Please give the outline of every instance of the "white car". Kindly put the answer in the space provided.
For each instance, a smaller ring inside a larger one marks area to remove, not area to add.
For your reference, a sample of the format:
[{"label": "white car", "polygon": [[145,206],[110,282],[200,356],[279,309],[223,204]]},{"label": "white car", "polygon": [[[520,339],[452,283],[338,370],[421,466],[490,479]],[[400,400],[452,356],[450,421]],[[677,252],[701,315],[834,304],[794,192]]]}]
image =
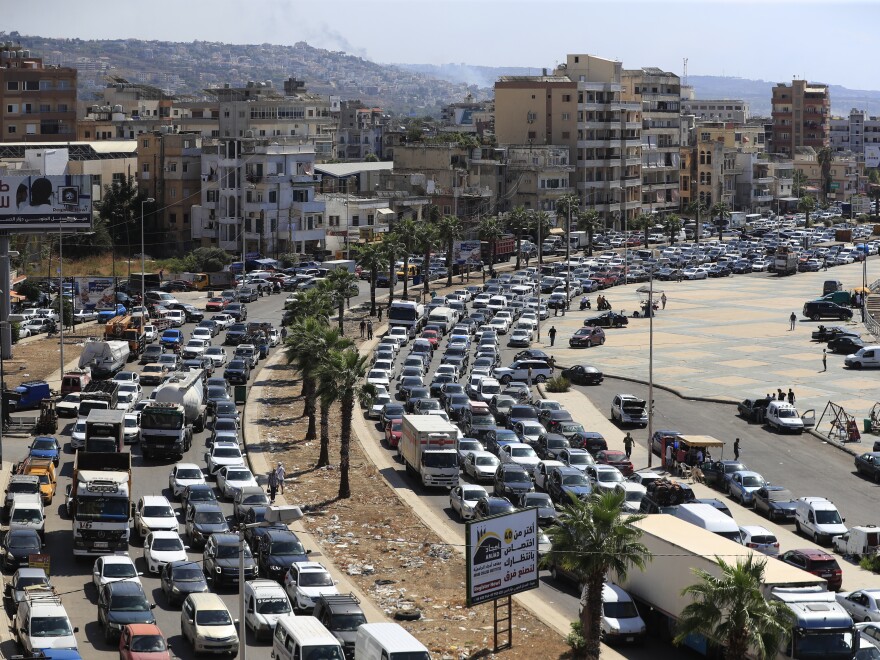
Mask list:
[{"label": "white car", "polygon": [[550,474],[555,467],[563,467],[566,465],[560,461],[551,459],[546,459],[536,463],[531,472],[534,483],[536,488],[546,491],[548,478]]},{"label": "white car", "polygon": [[133,392],[119,392],[117,400],[116,409],[127,413],[132,410],[137,401]]},{"label": "white car", "polygon": [[639,643],[643,641],[646,635],[646,625],[631,597],[620,587],[607,581],[602,588],[602,612],[600,625],[602,637],[608,644],[619,643]]},{"label": "white car", "polygon": [[237,442],[215,442],[208,452],[205,453],[205,461],[207,465],[207,471],[209,475],[216,476],[217,472],[223,467],[240,466],[244,467],[244,458]]},{"label": "white car", "polygon": [[293,562],[284,578],[284,587],[296,613],[311,612],[314,607],[316,599],[322,595],[338,595],[336,583],[324,566],[316,562]]},{"label": "white car", "polygon": [[187,549],[177,531],[156,531],[148,534],[144,542],[143,556],[148,572],[158,574],[166,564],[176,561],[187,561]]},{"label": "white car", "polygon": [[56,411],[59,417],[76,417],[78,412],[80,402],[82,395],[80,392],[68,393],[61,401],[56,404]]},{"label": "white car", "polygon": [[370,407],[367,413],[367,417],[370,419],[378,419],[381,417],[382,411],[385,405],[392,402],[391,396],[386,391],[376,395],[373,399]]},{"label": "white car", "polygon": [[133,393],[135,402],[139,401],[142,397],[142,389],[138,382],[132,381],[128,381],[126,382],[120,382],[118,389],[119,394],[128,393]]},{"label": "white car", "polygon": [[501,318],[493,318],[488,325],[488,327],[496,330],[498,334],[505,334],[508,332],[510,324],[508,320]]},{"label": "white car", "polygon": [[499,458],[502,463],[514,463],[522,466],[530,473],[541,460],[530,445],[520,442],[518,443],[509,443],[502,445],[499,454]]},{"label": "white car", "polygon": [[763,272],[768,271],[771,265],[771,261],[764,259],[758,259],[752,262],[752,272]]},{"label": "white car", "polygon": [[221,329],[226,329],[235,322],[235,318],[228,314],[224,313],[220,313],[212,316],[210,320],[215,321]]},{"label": "white car", "polygon": [[172,469],[169,475],[169,487],[174,498],[179,498],[187,486],[192,485],[206,484],[206,481],[203,473],[199,466],[193,463],[177,463]]},{"label": "white car", "polygon": [[140,381],[140,377],[138,373],[133,371],[120,371],[114,376],[112,380],[117,382],[121,384],[125,383],[126,384],[130,383],[139,385]]},{"label": "white car", "polygon": [[134,412],[127,412],[124,416],[124,444],[133,444],[139,442],[141,433],[140,422],[140,413]]},{"label": "white car", "polygon": [[204,356],[209,358],[213,363],[215,368],[225,365],[228,359],[227,353],[223,347],[215,347],[211,346],[205,350]]},{"label": "white car", "polygon": [[682,275],[684,279],[693,280],[708,279],[708,272],[705,268],[699,267],[689,267],[682,271]]},{"label": "white car", "polygon": [[134,562],[128,553],[101,556],[94,562],[92,576],[94,586],[99,594],[103,586],[111,582],[122,581],[132,581],[141,584],[140,577],[143,574],[138,572]]},{"label": "white car", "polygon": [[492,481],[500,463],[499,459],[489,451],[471,451],[466,455],[462,464],[464,473],[477,481]]},{"label": "white car", "polygon": [[216,475],[217,479],[217,485],[223,496],[233,499],[238,491],[246,487],[259,487],[257,480],[248,468],[243,466],[227,466],[219,469]]},{"label": "white car", "polygon": [[186,345],[183,347],[182,352],[188,356],[199,357],[203,355],[207,349],[210,341],[198,338],[195,338],[188,341]]},{"label": "white car", "polygon": [[751,525],[746,525],[739,528],[743,544],[747,547],[772,557],[778,557],[780,550],[780,545],[777,538],[774,533],[761,526]]},{"label": "white car", "polygon": [[399,345],[403,346],[407,345],[411,337],[408,329],[402,326],[394,326],[389,329],[388,336],[397,340]]},{"label": "white car", "polygon": [[855,621],[868,622],[880,622],[880,589],[871,588],[848,592],[841,592],[836,594],[837,601],[852,617]]},{"label": "white car", "polygon": [[390,387],[390,375],[388,371],[380,369],[373,369],[368,372],[366,382],[371,385],[376,386],[380,385],[386,388]]},{"label": "white car", "polygon": [[78,324],[86,322],[95,321],[97,318],[97,313],[90,310],[80,309],[75,312],[73,316],[73,320],[74,324]]},{"label": "white car", "polygon": [[209,347],[213,338],[210,328],[202,327],[196,327],[191,334],[191,339],[198,339],[206,342]]},{"label": "white car", "polygon": [[468,520],[474,517],[474,508],[480,499],[489,495],[485,488],[479,485],[463,484],[451,489],[449,498],[451,509],[456,512],[461,520]]},{"label": "white car", "polygon": [[71,446],[74,451],[78,449],[84,448],[85,444],[86,426],[86,420],[83,419],[76,422],[71,433]]},{"label": "white car", "polygon": [[620,471],[614,466],[599,464],[594,464],[588,468],[587,473],[594,489],[600,489],[606,492],[614,490],[618,484],[624,483],[625,479]]},{"label": "white car", "polygon": [[171,531],[178,532],[179,526],[175,512],[167,498],[160,495],[148,495],[140,498],[135,509],[134,526],[141,537],[146,537],[150,532],[159,531]]},{"label": "white car", "polygon": [[646,487],[630,481],[626,481],[615,486],[616,490],[624,494],[624,501],[622,507],[623,511],[627,513],[639,513],[641,502],[647,491]]},{"label": "white car", "polygon": [[157,327],[149,324],[144,326],[145,338],[147,343],[152,343],[157,340],[159,335]]}]

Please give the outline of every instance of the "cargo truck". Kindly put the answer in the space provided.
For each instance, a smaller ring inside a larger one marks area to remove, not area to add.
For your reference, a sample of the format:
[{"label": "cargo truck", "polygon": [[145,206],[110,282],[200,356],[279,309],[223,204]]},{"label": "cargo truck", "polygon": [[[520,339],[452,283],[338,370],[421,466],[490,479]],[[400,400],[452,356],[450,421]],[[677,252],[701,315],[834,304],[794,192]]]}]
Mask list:
[{"label": "cargo truck", "polygon": [[118,401],[118,389],[119,383],[115,381],[110,380],[106,381],[92,381],[87,384],[83,391],[80,401],[77,416],[79,420],[86,420],[92,410],[98,409],[109,410],[115,409]]},{"label": "cargo truck", "polygon": [[131,518],[131,454],[127,452],[113,453],[91,453],[80,450],[74,460],[72,483],[67,488],[67,512],[72,521],[73,539],[73,555],[78,556],[91,556],[128,551],[129,533]]},{"label": "cargo truck", "polygon": [[[716,576],[722,575],[717,558],[724,557],[728,564],[757,553],[740,544],[667,514],[655,514],[635,523],[642,533],[640,540],[654,556],[644,570],[631,569],[624,580],[618,575],[610,575],[611,580],[623,588],[636,600],[649,628],[649,635],[668,639],[675,635],[678,618],[692,599],[682,591],[699,581],[693,569],[700,569]],[[765,562],[763,591],[765,598],[783,601],[797,617],[789,649],[780,649],[779,657],[802,659],[850,660],[854,657],[857,635],[851,618],[828,590],[824,579],[778,560],[757,555]],[[704,655],[716,652],[705,637],[693,635],[685,640],[684,645]]]},{"label": "cargo truck", "polygon": [[459,470],[456,447],[457,429],[450,423],[436,415],[403,415],[402,434],[397,448],[398,456],[402,458],[408,472],[419,476],[423,485],[427,487],[445,487],[451,489],[459,483]]},{"label": "cargo truck", "polygon": [[790,246],[778,246],[774,256],[773,264],[774,272],[780,276],[796,274],[798,269],[798,251]]},{"label": "cargo truck", "polygon": [[130,349],[127,341],[89,341],[84,345],[78,365],[80,369],[90,368],[92,377],[96,379],[105,379],[110,378],[123,369],[130,355]]},{"label": "cargo truck", "polygon": [[[495,257],[495,262],[507,261],[516,254],[516,238],[508,235],[495,241],[495,247],[494,251]],[[491,265],[492,253],[492,244],[487,241],[481,241],[481,258],[484,263]]]},{"label": "cargo truck", "polygon": [[344,269],[353,274],[356,272],[356,262],[353,260],[328,260],[321,263],[321,268],[328,271],[340,268]]},{"label": "cargo truck", "polygon": [[[145,407],[141,415],[141,446],[144,457],[163,456],[181,457],[191,446],[193,433],[203,431],[206,423],[207,409],[204,397],[203,379],[204,375],[200,370],[184,373],[175,373],[154,391],[154,400]],[[171,404],[161,406],[155,404]]]},{"label": "cargo truck", "polygon": [[123,451],[124,445],[124,411],[112,409],[92,409],[86,419],[85,444],[85,451],[89,453],[115,453]]},{"label": "cargo truck", "polygon": [[[186,272],[178,275],[177,279],[183,280],[191,283],[195,289],[200,290],[233,288],[235,285],[235,274],[229,271],[221,271],[210,273],[190,273]],[[151,288],[158,288],[158,284],[157,286]]]}]

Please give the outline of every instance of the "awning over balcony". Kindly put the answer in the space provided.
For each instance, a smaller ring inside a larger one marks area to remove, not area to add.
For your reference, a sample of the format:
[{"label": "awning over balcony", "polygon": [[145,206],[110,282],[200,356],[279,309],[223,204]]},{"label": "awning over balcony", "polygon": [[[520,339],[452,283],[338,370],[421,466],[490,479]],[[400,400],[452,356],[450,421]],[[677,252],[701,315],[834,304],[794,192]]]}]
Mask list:
[{"label": "awning over balcony", "polygon": [[394,215],[395,213],[391,208],[385,207],[384,208],[380,208],[375,211],[379,215]]}]

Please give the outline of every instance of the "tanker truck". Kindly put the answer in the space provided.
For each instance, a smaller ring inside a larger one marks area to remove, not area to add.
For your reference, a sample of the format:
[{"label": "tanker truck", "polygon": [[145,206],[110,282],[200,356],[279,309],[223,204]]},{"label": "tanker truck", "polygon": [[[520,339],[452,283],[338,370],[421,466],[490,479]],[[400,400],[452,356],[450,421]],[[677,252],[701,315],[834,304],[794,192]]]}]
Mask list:
[{"label": "tanker truck", "polygon": [[156,389],[154,399],[141,411],[141,447],[144,458],[159,457],[174,457],[180,459],[191,446],[193,433],[204,430],[207,416],[203,385],[203,371],[184,373],[175,373],[163,384]]}]

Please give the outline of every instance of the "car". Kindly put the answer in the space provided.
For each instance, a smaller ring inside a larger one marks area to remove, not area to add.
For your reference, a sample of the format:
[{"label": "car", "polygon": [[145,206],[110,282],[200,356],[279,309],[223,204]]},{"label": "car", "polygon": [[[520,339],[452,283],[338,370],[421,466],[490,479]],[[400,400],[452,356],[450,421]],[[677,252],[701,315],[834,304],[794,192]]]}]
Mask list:
[{"label": "car", "polygon": [[564,449],[570,448],[570,443],[564,436],[554,433],[548,433],[539,439],[536,451],[540,458],[545,459],[556,460],[560,452]]},{"label": "car", "polygon": [[215,442],[208,452],[205,453],[205,460],[207,464],[207,469],[208,475],[216,477],[218,471],[223,467],[238,466],[244,466],[244,458],[240,449],[238,443],[222,442]]},{"label": "car", "polygon": [[778,556],[780,560],[826,580],[828,584],[828,589],[832,591],[839,591],[842,586],[842,570],[834,557],[821,549],[815,548],[789,550]]},{"label": "car", "polygon": [[474,508],[472,520],[480,520],[488,517],[506,513],[511,513],[517,510],[507,497],[488,496],[479,499]]},{"label": "car", "polygon": [[526,382],[543,383],[553,376],[553,369],[548,363],[537,360],[519,360],[513,362],[507,367],[500,367],[495,369],[493,373],[493,377],[505,385],[509,384],[513,381]]},{"label": "car", "polygon": [[471,451],[466,455],[462,464],[462,468],[465,474],[477,481],[493,481],[499,465],[500,461],[495,455],[487,451]]},{"label": "car", "polygon": [[171,660],[168,643],[160,629],[156,624],[144,623],[133,623],[123,626],[119,641],[119,654],[120,660]]},{"label": "car", "polygon": [[708,485],[716,487],[723,491],[727,491],[727,481],[732,474],[739,471],[744,471],[748,470],[745,464],[737,460],[727,460],[717,461],[706,461],[702,464],[701,469],[703,473],[704,482]]},{"label": "car", "polygon": [[740,534],[742,539],[742,544],[747,547],[772,557],[778,556],[779,552],[779,542],[774,534],[762,526],[747,525],[739,527]]},{"label": "car", "polygon": [[208,539],[203,554],[203,569],[206,576],[213,581],[215,589],[227,584],[238,584],[239,578],[239,558],[243,556],[244,572],[245,581],[255,579],[258,575],[258,570],[250,547],[246,542],[242,547],[244,555],[241,555],[238,535],[231,533],[214,533]]},{"label": "car", "polygon": [[558,517],[558,513],[550,496],[545,493],[532,492],[521,494],[516,501],[516,504],[520,509],[533,508],[537,509],[538,523],[540,526],[544,527],[555,523]]},{"label": "car", "polygon": [[241,420],[237,405],[231,401],[221,401],[216,403],[213,410],[214,422],[215,429],[220,424],[232,422],[238,428],[240,428]]},{"label": "car", "polygon": [[597,464],[614,466],[626,477],[630,476],[635,472],[632,463],[623,451],[606,449],[599,451],[595,454],[595,460]]},{"label": "car", "polygon": [[165,350],[161,345],[151,345],[146,347],[139,360],[139,364],[143,365],[157,362],[160,356],[164,354]]},{"label": "car", "polygon": [[195,484],[187,486],[183,491],[181,497],[181,507],[185,512],[191,504],[202,502],[210,502],[217,503],[218,499],[212,486],[206,483],[202,484]]},{"label": "car", "polygon": [[744,506],[751,506],[754,501],[754,493],[759,489],[765,485],[765,480],[759,473],[752,471],[745,470],[734,472],[727,477],[727,490],[731,498],[738,502]]},{"label": "car", "polygon": [[220,329],[227,329],[235,323],[235,319],[231,315],[224,313],[220,313],[212,316],[210,320],[216,323]]},{"label": "car", "polygon": [[241,322],[247,320],[247,308],[245,304],[235,302],[237,303],[228,303],[225,313],[227,314],[237,321]]},{"label": "car", "polygon": [[857,455],[854,460],[856,471],[859,475],[864,475],[876,482],[880,483],[880,452],[873,451]]},{"label": "car", "polygon": [[781,486],[766,484],[754,492],[753,500],[756,512],[765,515],[770,521],[787,522],[794,522],[797,504],[789,490]]},{"label": "car", "polygon": [[99,592],[97,607],[98,613],[97,617],[99,625],[104,631],[104,641],[109,642],[118,639],[124,626],[138,623],[155,625],[156,621],[152,611],[155,605],[148,602],[143,587],[139,582],[123,581],[115,581],[103,586]]},{"label": "car", "polygon": [[234,499],[236,493],[243,488],[251,486],[258,487],[256,479],[250,469],[242,465],[221,466],[215,474],[217,481],[217,485],[222,495],[230,499]]},{"label": "car", "polygon": [[73,315],[73,325],[94,321],[98,318],[98,314],[93,310],[80,309],[75,311]]},{"label": "car", "polygon": [[323,565],[317,562],[293,562],[284,578],[284,586],[296,614],[298,615],[311,613],[314,608],[315,600],[322,595],[334,595],[338,594],[336,583]]},{"label": "car", "polygon": [[185,530],[193,548],[203,548],[212,534],[219,533],[225,533],[230,531],[229,525],[218,502],[212,501],[208,502],[193,502],[188,505],[185,512]]},{"label": "car", "polygon": [[593,487],[583,471],[577,468],[564,465],[552,468],[547,479],[546,489],[552,500],[561,504],[569,504],[572,497],[585,500],[593,491]]},{"label": "car", "polygon": [[853,335],[841,335],[828,340],[828,350],[834,353],[848,355],[854,353],[867,346],[866,342],[857,336]]},{"label": "car", "polygon": [[601,384],[604,378],[603,373],[598,368],[588,365],[581,364],[568,367],[562,370],[560,375],[574,384],[585,385],[597,385]]},{"label": "car", "polygon": [[628,479],[628,481],[641,485],[647,488],[650,484],[663,478],[661,474],[650,469],[644,469],[634,472]]},{"label": "car", "polygon": [[841,592],[836,594],[836,600],[852,617],[854,621],[869,622],[880,622],[880,590],[871,588],[867,588],[849,592]]},{"label": "car", "polygon": [[513,463],[500,463],[493,478],[493,495],[503,497],[510,496],[514,498],[523,493],[528,492],[532,492],[534,488],[529,472],[520,465]]},{"label": "car", "polygon": [[482,486],[467,484],[463,484],[451,489],[449,497],[450,507],[458,516],[462,521],[474,518],[474,510],[478,501],[483,498],[488,498],[489,494]]},{"label": "car", "polygon": [[13,611],[17,610],[18,606],[25,598],[28,592],[39,591],[52,591],[53,588],[44,569],[40,568],[23,567],[18,569],[6,583],[5,590],[5,596],[11,599]]},{"label": "car", "polygon": [[56,412],[59,417],[68,418],[76,418],[78,411],[80,402],[82,397],[82,393],[78,392],[68,394],[56,404]]},{"label": "car", "polygon": [[58,440],[54,437],[50,436],[37,436],[31,443],[28,450],[28,455],[37,458],[41,458],[50,459],[57,468],[59,463],[61,450]]},{"label": "car", "polygon": [[169,488],[174,498],[181,498],[184,491],[189,485],[205,484],[205,478],[200,467],[193,463],[178,463],[173,466],[169,476]]},{"label": "car", "polygon": [[521,442],[516,443],[507,443],[500,447],[498,457],[502,463],[513,463],[522,466],[530,473],[534,467],[540,460],[538,456],[531,445]]},{"label": "car", "polygon": [[151,363],[144,366],[143,368],[141,378],[144,385],[159,385],[167,378],[170,372],[168,366],[158,363]]},{"label": "car", "polygon": [[532,471],[532,478],[536,488],[546,492],[547,490],[549,475],[553,468],[558,467],[563,467],[564,465],[561,461],[549,459],[545,459],[536,464]]},{"label": "car", "polygon": [[561,450],[558,454],[558,460],[568,467],[573,467],[585,473],[588,466],[595,465],[595,460],[591,454],[585,449],[581,448],[570,448]]},{"label": "car", "polygon": [[647,401],[630,394],[616,394],[612,400],[610,417],[611,421],[615,421],[620,425],[631,425],[638,426],[645,428],[648,422]]},{"label": "car", "polygon": [[221,312],[226,309],[230,301],[228,299],[221,297],[212,297],[207,300],[205,307],[205,310],[209,312]]},{"label": "car", "polygon": [[569,346],[573,348],[582,347],[590,348],[595,345],[601,345],[605,343],[605,334],[602,328],[587,326],[576,330],[569,340]]},{"label": "car", "polygon": [[532,333],[528,330],[524,328],[516,328],[510,335],[507,343],[508,347],[528,347],[532,341]]},{"label": "car", "polygon": [[128,383],[139,384],[140,380],[140,376],[137,372],[129,371],[120,371],[111,379],[114,381],[120,383]]},{"label": "car", "polygon": [[186,548],[177,531],[155,531],[148,534],[144,542],[143,553],[143,559],[149,573],[158,574],[165,564],[174,561],[187,559]]},{"label": "car", "polygon": [[276,527],[269,527],[259,540],[256,551],[259,572],[265,577],[280,582],[284,579],[287,568],[294,563],[308,561],[310,551],[305,549],[297,535],[285,526],[281,525]]},{"label": "car", "polygon": [[701,267],[688,267],[681,272],[682,278],[689,280],[699,280],[708,278],[708,269]]},{"label": "car", "polygon": [[738,414],[749,423],[763,423],[765,419],[767,407],[773,399],[765,397],[761,398],[750,398],[740,401],[737,405]]},{"label": "car", "polygon": [[610,582],[605,582],[602,586],[600,632],[602,640],[609,645],[623,643],[641,645],[646,637],[647,628],[631,596],[619,586]]},{"label": "car", "polygon": [[625,479],[622,473],[616,467],[609,465],[596,464],[587,466],[586,473],[590,479],[593,488],[604,491],[613,491],[618,483],[623,483]]},{"label": "car", "polygon": [[516,435],[520,442],[524,443],[533,447],[538,446],[541,438],[545,436],[547,432],[543,425],[536,421],[532,420],[523,420],[514,422],[511,429]]},{"label": "car", "polygon": [[119,581],[134,581],[140,583],[140,577],[142,573],[138,572],[134,562],[127,553],[99,556],[94,563],[92,573],[92,582],[98,594],[107,583]]},{"label": "car", "polygon": [[480,441],[473,438],[468,438],[467,437],[456,440],[456,449],[458,453],[459,460],[459,464],[463,465],[465,459],[468,453],[475,451],[484,451],[484,447]]},{"label": "car", "polygon": [[256,506],[269,506],[270,502],[267,493],[258,485],[256,486],[249,486],[241,488],[234,493],[233,502],[233,517],[237,524],[241,524],[248,510]]},{"label": "car", "polygon": [[810,320],[817,321],[826,318],[831,318],[843,321],[850,320],[854,314],[852,310],[832,302],[823,300],[813,300],[805,303],[802,310],[802,315]]},{"label": "car", "polygon": [[147,495],[140,498],[135,509],[133,526],[142,538],[154,531],[170,531],[178,532],[179,526],[175,512],[170,503],[163,495]]},{"label": "car", "polygon": [[623,496],[622,511],[629,513],[640,513],[641,502],[647,491],[646,487],[640,484],[628,480],[615,486],[615,492],[621,493]]},{"label": "car", "polygon": [[620,328],[628,325],[628,318],[624,315],[612,311],[608,311],[598,315],[590,317],[584,320],[583,325],[604,328]]}]

